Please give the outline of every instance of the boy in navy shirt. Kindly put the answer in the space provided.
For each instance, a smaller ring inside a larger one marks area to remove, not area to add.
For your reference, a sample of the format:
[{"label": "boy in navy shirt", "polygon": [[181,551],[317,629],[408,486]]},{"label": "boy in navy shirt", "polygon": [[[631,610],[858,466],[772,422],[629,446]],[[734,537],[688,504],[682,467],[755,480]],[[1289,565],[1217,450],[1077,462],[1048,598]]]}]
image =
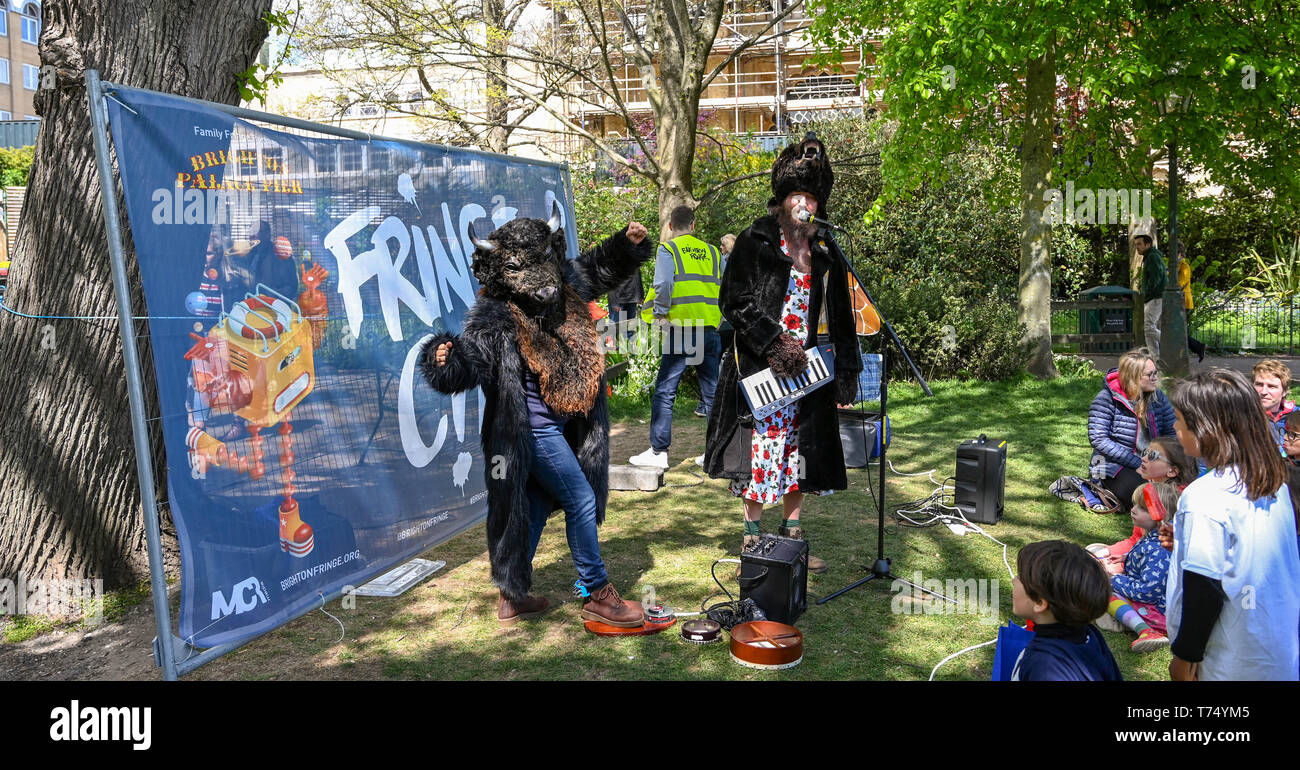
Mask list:
[{"label": "boy in navy shirt", "polygon": [[1100,632],[1090,622],[1106,612],[1110,594],[1110,580],[1099,562],[1080,546],[1060,540],[1032,543],[1022,548],[1017,557],[1017,575],[1013,581],[1013,612],[1031,621],[1035,635],[1016,662],[1012,676],[1012,681],[1117,681],[1122,679],[1119,669]]}]

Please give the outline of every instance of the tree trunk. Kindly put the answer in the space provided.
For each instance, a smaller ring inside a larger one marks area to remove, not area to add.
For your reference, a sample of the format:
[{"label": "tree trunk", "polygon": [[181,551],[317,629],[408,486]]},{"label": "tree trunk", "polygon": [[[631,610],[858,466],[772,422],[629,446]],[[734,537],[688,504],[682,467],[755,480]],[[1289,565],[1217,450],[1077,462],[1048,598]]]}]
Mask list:
[{"label": "tree trunk", "polygon": [[1049,37],[1044,54],[1030,62],[1026,73],[1026,107],[1022,140],[1022,219],[1018,306],[1019,321],[1026,326],[1026,342],[1030,345],[1031,353],[1027,368],[1030,373],[1042,379],[1055,378],[1057,374],[1051,352],[1051,226],[1046,214],[1050,189],[1052,185],[1056,72],[1054,38]]},{"label": "tree trunk", "polygon": [[[0,578],[103,579],[107,588],[137,582],[148,576],[148,563],[126,394],[125,375],[83,76],[86,69],[97,69],[105,81],[229,103],[238,101],[238,76],[252,64],[268,31],[264,19],[272,0],[232,3],[221,0],[156,0],[131,4],[106,0],[69,0],[46,3],[39,49],[42,63],[59,69],[58,88],[37,94],[37,110],[43,120],[14,252],[14,267],[4,305],[31,315],[111,316],[113,321],[30,319],[0,312],[0,390],[8,402],[0,414],[0,432],[6,437],[0,449]],[[146,324],[136,322],[150,414],[158,414]],[[128,242],[128,266],[134,316],[147,314],[134,256]],[[155,427],[152,443],[159,476],[164,468],[161,436]]]},{"label": "tree trunk", "polygon": [[[668,46],[661,49],[658,74],[661,99],[653,106],[656,132],[656,160],[658,167],[658,198],[661,241],[669,237],[668,222],[672,209],[680,205],[696,206],[692,186],[701,74],[704,63],[696,53],[694,45],[687,45],[685,51]],[[680,24],[687,15],[679,8],[680,14],[665,14],[665,26]],[[673,38],[690,40],[691,29],[675,27]]]},{"label": "tree trunk", "polygon": [[487,46],[496,52],[497,56],[488,58],[485,63],[486,77],[486,90],[484,97],[487,128],[485,147],[488,151],[506,155],[511,133],[507,125],[509,118],[509,88],[506,78],[508,62],[506,57],[509,33],[505,28],[507,21],[504,0],[484,0],[483,6],[487,37]]}]

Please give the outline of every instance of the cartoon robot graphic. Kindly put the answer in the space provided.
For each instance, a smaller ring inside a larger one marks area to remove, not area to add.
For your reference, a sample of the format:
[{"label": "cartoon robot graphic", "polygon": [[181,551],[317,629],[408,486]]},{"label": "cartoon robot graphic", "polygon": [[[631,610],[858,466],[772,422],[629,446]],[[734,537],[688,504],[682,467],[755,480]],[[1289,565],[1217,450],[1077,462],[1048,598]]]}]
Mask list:
[{"label": "cartoon robot graphic", "polygon": [[261,283],[219,318],[204,336],[191,333],[196,342],[184,357],[191,362],[194,385],[214,410],[231,411],[246,421],[251,452],[242,453],[198,427],[190,427],[186,440],[192,467],[204,474],[210,466],[225,468],[258,480],[266,474],[263,431],[278,425],[283,486],[279,514],[279,541],[282,549],[298,559],[309,555],[314,547],[314,531],[301,517],[296,493],[291,413],[312,391],[316,380],[313,352],[322,342],[328,301],[318,287],[330,274],[317,263],[309,269],[303,268],[303,281],[307,288],[295,302]]}]

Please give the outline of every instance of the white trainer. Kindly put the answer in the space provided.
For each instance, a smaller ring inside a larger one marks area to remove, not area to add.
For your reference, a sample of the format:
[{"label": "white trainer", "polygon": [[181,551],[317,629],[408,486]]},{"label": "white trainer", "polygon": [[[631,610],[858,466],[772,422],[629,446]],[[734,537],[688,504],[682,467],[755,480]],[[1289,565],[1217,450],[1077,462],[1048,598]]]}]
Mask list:
[{"label": "white trainer", "polygon": [[703,467],[705,458],[705,454],[701,454],[695,458],[695,464],[700,467]]},{"label": "white trainer", "polygon": [[666,470],[669,464],[667,452],[657,452],[651,448],[640,454],[633,456],[629,459],[629,463],[636,466],[641,466],[652,467]]}]

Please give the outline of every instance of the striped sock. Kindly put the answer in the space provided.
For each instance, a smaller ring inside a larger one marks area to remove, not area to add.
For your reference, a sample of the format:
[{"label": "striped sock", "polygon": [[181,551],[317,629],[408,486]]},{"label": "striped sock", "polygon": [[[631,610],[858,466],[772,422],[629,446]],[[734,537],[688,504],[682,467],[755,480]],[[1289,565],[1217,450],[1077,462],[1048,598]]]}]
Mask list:
[{"label": "striped sock", "polygon": [[744,534],[757,536],[761,534],[760,525],[760,521],[752,521],[746,520],[744,523]]},{"label": "striped sock", "polygon": [[1132,631],[1139,634],[1143,631],[1149,629],[1149,627],[1134,608],[1123,598],[1113,595],[1108,607],[1108,612],[1127,628]]}]

